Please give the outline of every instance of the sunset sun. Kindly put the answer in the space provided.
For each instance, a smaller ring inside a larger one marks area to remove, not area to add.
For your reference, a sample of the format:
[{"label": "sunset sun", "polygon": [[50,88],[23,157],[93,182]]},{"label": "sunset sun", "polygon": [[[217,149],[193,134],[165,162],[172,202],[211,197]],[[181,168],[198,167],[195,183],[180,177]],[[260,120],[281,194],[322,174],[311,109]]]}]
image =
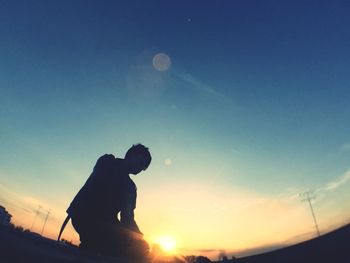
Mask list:
[{"label": "sunset sun", "polygon": [[173,253],[176,249],[176,241],[173,237],[169,236],[162,236],[157,239],[156,243],[159,244],[159,245],[163,251],[169,253]]}]

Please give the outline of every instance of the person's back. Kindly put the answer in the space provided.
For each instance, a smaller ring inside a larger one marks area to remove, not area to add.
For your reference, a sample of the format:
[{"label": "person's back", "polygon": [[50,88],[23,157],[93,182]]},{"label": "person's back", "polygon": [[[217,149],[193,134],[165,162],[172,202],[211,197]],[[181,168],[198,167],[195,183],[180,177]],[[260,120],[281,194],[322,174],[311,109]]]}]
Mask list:
[{"label": "person's back", "polygon": [[[143,251],[148,249],[147,243],[143,240],[142,235],[134,219],[134,210],[136,206],[136,186],[129,176],[129,174],[137,174],[148,167],[151,161],[151,157],[147,148],[139,144],[130,148],[124,159],[115,158],[112,154],[105,154],[99,158],[94,168],[92,173],[84,185],[75,197],[67,210],[68,215],[71,217],[73,226],[79,234],[81,243],[80,247],[87,250],[109,255],[123,255],[128,251],[137,254],[137,251],[129,251],[133,248],[142,247]],[[120,220],[116,217],[120,211]],[[145,254],[146,250],[141,253]]]},{"label": "person's back", "polygon": [[105,154],[99,158],[95,166],[91,175],[75,197],[66,212],[73,218],[84,218],[81,220],[97,221],[115,221],[117,213],[119,213],[127,202],[136,203],[136,187],[134,183],[130,178],[125,168],[123,168],[121,159],[116,159],[112,154]]}]

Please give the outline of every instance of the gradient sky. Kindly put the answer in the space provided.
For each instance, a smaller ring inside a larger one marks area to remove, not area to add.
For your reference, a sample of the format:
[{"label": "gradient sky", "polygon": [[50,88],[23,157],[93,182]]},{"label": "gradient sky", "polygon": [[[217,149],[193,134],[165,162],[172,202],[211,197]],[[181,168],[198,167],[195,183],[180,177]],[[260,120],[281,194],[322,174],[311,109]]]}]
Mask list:
[{"label": "gradient sky", "polygon": [[[350,222],[350,121],[350,63],[350,3],[346,1],[173,1],[65,1],[0,1],[0,202],[13,216],[15,222],[40,233],[48,208],[51,212],[44,235],[56,237],[65,215],[65,210],[90,173],[98,157],[106,152],[122,157],[131,144],[141,142],[150,148],[154,160],[147,171],[133,178],[139,188],[136,218],[148,241],[163,235],[172,235],[177,239],[180,253],[215,255],[221,250],[238,252],[257,247],[292,243],[315,236],[315,230],[308,203],[302,203],[299,193],[314,189],[314,208],[321,232]],[[171,62],[158,61],[158,65],[165,67],[162,71],[153,65],[155,54],[163,53]],[[70,226],[63,238],[78,240]],[[42,207],[33,227],[36,209]]]}]

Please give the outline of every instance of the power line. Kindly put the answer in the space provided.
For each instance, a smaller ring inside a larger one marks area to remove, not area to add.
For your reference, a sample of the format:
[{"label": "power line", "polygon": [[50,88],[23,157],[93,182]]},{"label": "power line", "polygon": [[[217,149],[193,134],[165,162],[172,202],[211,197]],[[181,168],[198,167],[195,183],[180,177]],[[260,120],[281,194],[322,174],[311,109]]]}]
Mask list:
[{"label": "power line", "polygon": [[48,219],[51,209],[49,209],[46,216],[43,227],[42,228],[41,235],[43,235],[44,229],[46,225],[46,223]]},{"label": "power line", "polygon": [[39,204],[37,211],[36,211],[34,219],[30,229],[31,232],[32,230],[32,229],[35,223],[40,212],[41,207],[42,208]]},{"label": "power line", "polygon": [[305,202],[307,201],[309,204],[312,215],[314,221],[316,232],[317,230],[317,235],[320,236],[320,232],[318,226],[316,218],[311,201],[311,200],[316,198],[315,197],[313,194],[313,191],[307,191],[298,195],[301,197],[306,197],[300,201]]}]

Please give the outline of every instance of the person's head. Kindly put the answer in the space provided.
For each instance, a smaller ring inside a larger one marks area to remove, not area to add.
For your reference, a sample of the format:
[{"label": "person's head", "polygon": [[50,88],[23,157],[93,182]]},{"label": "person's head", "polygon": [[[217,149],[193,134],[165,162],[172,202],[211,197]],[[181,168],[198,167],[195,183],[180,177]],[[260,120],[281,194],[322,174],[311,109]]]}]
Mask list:
[{"label": "person's head", "polygon": [[129,171],[132,174],[137,174],[144,170],[146,170],[151,162],[152,158],[151,156],[148,148],[141,144],[136,144],[131,147],[127,152],[125,156],[125,160],[127,163]]}]

